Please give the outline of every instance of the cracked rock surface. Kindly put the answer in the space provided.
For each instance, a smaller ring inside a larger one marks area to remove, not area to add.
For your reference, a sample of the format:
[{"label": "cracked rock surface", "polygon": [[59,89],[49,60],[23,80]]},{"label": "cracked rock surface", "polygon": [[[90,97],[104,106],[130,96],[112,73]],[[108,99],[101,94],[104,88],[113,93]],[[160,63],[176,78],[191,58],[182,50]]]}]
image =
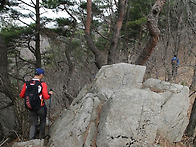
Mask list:
[{"label": "cracked rock surface", "polygon": [[181,140],[183,132],[188,124],[188,118],[187,113],[189,105],[188,96],[189,91],[188,87],[155,79],[148,79],[147,81],[143,82],[144,73],[146,68],[143,66],[134,65],[123,63],[118,64],[103,66],[100,70],[91,84],[84,86],[78,96],[73,102],[68,110],[63,110],[61,116],[52,127],[51,138],[48,146],[55,147],[65,145],[68,147],[91,147],[117,147],[121,146],[125,147],[138,146],[138,147],[145,146],[153,146],[157,133],[168,139],[171,142],[177,142]]},{"label": "cracked rock surface", "polygon": [[159,146],[154,144],[157,133],[171,142],[171,143],[180,141],[188,123],[188,118],[187,113],[189,105],[188,97],[189,91],[188,87],[155,79],[148,79],[147,81],[143,82],[146,67],[123,63],[118,64],[103,66],[97,74],[93,82],[89,85],[85,85],[78,95],[71,104],[70,108],[62,111],[60,116],[51,127],[51,137],[47,146],[52,147],[112,147],[152,147]]}]

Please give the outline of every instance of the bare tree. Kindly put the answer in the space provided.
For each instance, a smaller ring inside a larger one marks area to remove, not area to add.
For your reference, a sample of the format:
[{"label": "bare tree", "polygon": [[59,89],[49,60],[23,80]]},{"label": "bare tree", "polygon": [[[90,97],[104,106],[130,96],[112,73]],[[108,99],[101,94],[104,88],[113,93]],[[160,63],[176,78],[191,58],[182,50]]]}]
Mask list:
[{"label": "bare tree", "polygon": [[[188,25],[191,29],[192,37],[190,33],[186,36],[188,36],[188,40],[187,45],[191,54],[193,54],[194,57],[196,57],[195,47],[195,43],[193,43],[195,37],[196,33],[196,23],[195,15],[196,17],[195,11],[196,5],[193,1],[189,1],[185,0],[186,7],[187,11],[187,18]],[[195,99],[192,108],[190,117],[188,126],[187,127],[185,133],[188,137],[194,137],[194,146],[196,143],[195,129],[196,127],[196,101]],[[196,64],[192,67],[194,67],[194,74],[193,72],[192,82],[189,88],[190,88],[190,90],[195,90],[196,86]],[[192,92],[194,93],[196,91]],[[192,40],[193,40],[193,41],[189,41]]]},{"label": "bare tree", "polygon": [[[124,17],[127,4],[127,1],[125,0],[119,0],[118,5],[117,3],[118,11],[118,15],[115,28],[112,36],[111,41],[110,47],[108,51],[108,53],[107,64],[111,64],[116,63],[117,53],[117,49],[118,41],[120,37],[120,32],[122,27],[123,19]],[[92,2],[91,0],[87,0],[87,18],[85,30],[85,36],[87,43],[88,47],[90,48],[93,53],[95,57],[95,63],[98,68],[102,68],[100,67],[106,64],[106,55],[98,49],[95,45],[91,36],[91,27],[92,15],[91,17],[92,9]]]},{"label": "bare tree", "polygon": [[92,0],[87,0],[87,17],[85,29],[85,35],[86,41],[88,46],[95,56],[95,63],[98,69],[99,68],[100,70],[101,66],[103,66],[105,63],[104,59],[105,60],[104,54],[100,51],[99,50],[95,45],[92,38],[91,33],[91,24],[92,16],[91,18],[92,13],[91,15],[92,11]]},{"label": "bare tree", "polygon": [[[30,17],[34,23],[35,21],[35,28],[31,26],[25,22],[21,20],[20,15],[15,18],[16,19],[25,25],[33,29],[34,31],[34,37],[32,37],[28,44],[28,48],[34,55],[36,60],[35,63],[35,67],[41,67],[41,59],[40,42],[40,30],[41,26],[40,21],[40,7],[41,9],[40,4],[40,0],[36,0],[35,2],[33,1],[30,2],[32,3],[27,3],[27,2],[22,0],[18,0],[20,2],[19,4],[26,8],[26,10],[27,10],[32,13],[31,15],[30,13],[29,15],[29,19]],[[34,41],[35,41],[35,46],[30,45],[30,42]],[[35,16],[35,20],[32,16],[32,15],[33,14]],[[34,11],[32,10],[30,9],[34,9]]]},{"label": "bare tree", "polygon": [[120,37],[120,33],[122,26],[123,21],[125,14],[126,6],[128,1],[124,0],[119,0],[118,7],[118,15],[117,22],[115,28],[115,29],[112,36],[113,36],[111,40],[111,44],[108,52],[108,64],[112,64],[116,63],[117,53],[117,49],[118,41]]}]

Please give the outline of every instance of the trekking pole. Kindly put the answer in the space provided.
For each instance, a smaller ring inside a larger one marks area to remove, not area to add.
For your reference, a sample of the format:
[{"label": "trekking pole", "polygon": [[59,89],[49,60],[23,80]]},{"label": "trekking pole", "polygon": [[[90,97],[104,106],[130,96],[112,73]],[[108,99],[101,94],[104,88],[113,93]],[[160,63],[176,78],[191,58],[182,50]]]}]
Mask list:
[{"label": "trekking pole", "polygon": [[[50,137],[49,133],[50,125],[50,113],[51,103],[51,99],[52,95],[50,95],[49,107],[48,114],[48,133],[44,138],[45,140],[45,138],[49,139]],[[50,91],[53,91],[51,88]]]}]

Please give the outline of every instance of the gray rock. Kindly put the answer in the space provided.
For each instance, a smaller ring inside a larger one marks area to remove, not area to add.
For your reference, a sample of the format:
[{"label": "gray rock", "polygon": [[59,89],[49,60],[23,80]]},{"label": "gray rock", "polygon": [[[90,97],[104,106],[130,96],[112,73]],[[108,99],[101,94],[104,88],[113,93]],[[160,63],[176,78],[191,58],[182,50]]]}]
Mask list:
[{"label": "gray rock", "polygon": [[95,122],[93,122],[89,124],[90,126],[89,125],[89,130],[87,130],[88,132],[87,131],[87,136],[85,142],[84,143],[84,147],[88,147],[92,146],[93,141],[96,139],[96,135],[97,131],[96,133],[97,129],[97,126],[96,128]]},{"label": "gray rock", "polygon": [[97,142],[97,146],[102,147],[111,147],[109,146],[115,147],[132,145],[135,146],[147,146],[151,145],[154,141],[156,136],[156,132],[158,127],[160,111],[161,109],[159,100],[162,97],[156,93],[149,91],[151,90],[133,89],[132,90],[128,89],[122,89],[116,92],[104,105],[101,112],[101,117],[98,132]]},{"label": "gray rock", "polygon": [[124,63],[118,63],[120,64],[109,65],[103,66],[98,73],[93,83],[94,85],[92,86],[94,91],[94,92],[103,93],[108,99],[116,90],[124,88],[141,88],[142,86],[143,78],[145,71],[146,67],[145,66],[141,66]]},{"label": "gray rock", "polygon": [[189,106],[190,105],[188,96],[189,94],[189,89],[187,86],[177,85],[179,84],[174,84],[159,80],[155,79],[148,79],[144,84],[145,87],[148,87],[163,91],[162,95],[163,97],[163,103],[161,107],[160,120],[158,131],[159,132],[161,136],[165,137],[171,142],[180,142],[187,125],[188,125],[189,121],[187,114]]},{"label": "gray rock", "polygon": [[32,140],[24,142],[19,142],[13,143],[15,144],[11,147],[44,147],[44,140],[42,139],[43,140],[37,139],[33,140]]},{"label": "gray rock", "polygon": [[177,142],[181,140],[184,131],[188,123],[187,111],[189,106],[188,95],[189,92],[187,87],[180,85],[154,79],[150,79],[142,84],[145,70],[145,67],[122,63],[118,64],[108,65],[101,68],[93,82],[85,86],[80,92],[77,98],[74,100],[69,109],[63,110],[59,119],[55,121],[51,129],[51,137],[48,146],[53,147],[65,146],[68,147],[90,147],[94,142],[99,147],[119,147],[123,146],[140,147],[154,147],[154,143],[157,132],[163,137],[167,138],[171,142]]},{"label": "gray rock", "polygon": [[3,138],[15,133],[14,131],[18,132],[19,124],[16,116],[15,109],[15,108],[13,104],[11,106],[11,100],[3,94],[1,93],[0,92],[0,97],[1,101],[0,106],[1,109],[0,114],[0,140],[4,139]]}]

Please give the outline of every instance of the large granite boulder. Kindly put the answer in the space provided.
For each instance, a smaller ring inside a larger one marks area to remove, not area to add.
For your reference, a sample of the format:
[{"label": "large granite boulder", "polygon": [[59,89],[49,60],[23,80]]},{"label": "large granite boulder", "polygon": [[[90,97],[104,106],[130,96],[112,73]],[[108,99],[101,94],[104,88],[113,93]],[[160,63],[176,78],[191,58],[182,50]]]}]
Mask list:
[{"label": "large granite boulder", "polygon": [[131,146],[136,147],[147,146],[152,147],[158,146],[154,144],[157,133],[171,142],[179,142],[181,139],[185,129],[188,124],[188,120],[187,113],[189,105],[188,96],[189,91],[188,87],[176,84],[174,84],[154,79],[149,79],[143,83],[143,78],[145,71],[145,67],[141,66],[121,63],[119,64],[109,65],[102,67],[91,84],[84,86],[75,100],[74,100],[69,108],[62,111],[60,116],[51,127],[50,132],[51,137],[47,146],[54,147],[59,147],[63,146],[68,147],[88,147],[92,146],[103,147],[118,147]]},{"label": "large granite boulder", "polygon": [[189,90],[187,86],[183,86],[178,84],[174,84],[167,82],[155,79],[147,79],[149,80],[145,81],[144,86],[156,90],[162,93],[158,93],[162,96],[162,101],[160,117],[160,121],[158,129],[158,133],[163,137],[167,138],[170,142],[180,142],[184,132],[189,122],[189,120],[187,114],[189,106],[190,105],[188,96],[189,94]]},{"label": "large granite boulder", "polygon": [[100,122],[98,127],[97,146],[102,147],[107,147],[112,146],[110,147],[128,146],[132,145],[133,146],[148,146],[153,144],[156,137],[156,133],[158,128],[161,105],[160,101],[161,97],[160,95],[147,89],[138,89],[132,88],[134,89],[122,89],[118,91],[106,102],[104,104],[101,111],[101,115]]},{"label": "large granite boulder", "polygon": [[66,144],[67,147],[77,146],[79,147],[83,146],[87,147],[95,145],[99,147],[120,146],[153,146],[157,132],[172,142],[177,142],[181,140],[184,131],[188,123],[187,111],[189,106],[188,95],[189,91],[188,87],[180,85],[168,83],[166,82],[154,79],[149,79],[143,85],[143,77],[145,72],[145,68],[146,67],[122,63],[120,64],[108,65],[101,68],[92,84],[88,85],[83,88],[78,96],[73,102],[69,109],[63,111],[61,116],[55,123],[52,128],[51,138],[48,146],[61,146]]}]

